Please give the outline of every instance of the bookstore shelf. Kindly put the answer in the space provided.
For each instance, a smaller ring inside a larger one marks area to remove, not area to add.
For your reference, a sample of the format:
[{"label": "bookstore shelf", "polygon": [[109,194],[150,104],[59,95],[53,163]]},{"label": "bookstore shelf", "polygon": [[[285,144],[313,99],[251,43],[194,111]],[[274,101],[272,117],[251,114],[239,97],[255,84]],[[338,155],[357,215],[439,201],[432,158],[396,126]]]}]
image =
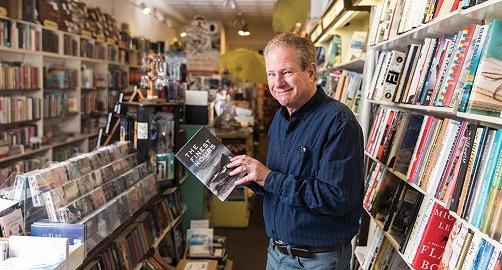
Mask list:
[{"label": "bookstore shelf", "polygon": [[487,125],[501,127],[502,125],[502,118],[479,115],[468,113],[456,112],[452,110],[452,108],[439,107],[404,104],[371,100],[367,101],[371,103],[393,108],[402,109],[413,112],[426,112],[432,114],[449,117],[457,118],[467,120],[473,122],[485,124]]},{"label": "bookstore shelf", "polygon": [[[432,199],[436,203],[447,209],[445,202],[441,201],[435,197],[425,191],[420,187],[413,183],[408,182],[405,176],[399,173],[388,167],[380,161],[373,157],[365,151],[365,155],[371,159],[375,162],[379,163],[388,171],[403,181],[407,183],[426,197]],[[457,220],[458,220],[468,227],[472,231],[476,234],[478,234],[484,239],[490,243],[497,248],[502,249],[502,243],[499,242],[493,239],[486,234],[482,232],[477,228],[462,218],[456,213],[452,211],[448,210],[451,215]],[[383,228],[383,225],[379,224],[375,219],[376,224]],[[374,219],[369,212],[365,209],[372,219]]]},{"label": "bookstore shelf", "polygon": [[388,167],[383,163],[377,159],[373,157],[368,153],[365,150],[365,155],[372,159],[375,162],[379,163],[388,171],[401,180],[405,182],[411,186],[425,196],[430,198],[436,202],[438,204],[446,208],[446,203],[429,194],[420,187],[413,183],[408,182],[405,175],[402,174],[393,170],[393,169]]},{"label": "bookstore shelf", "polygon": [[52,58],[68,60],[80,60],[80,57],[76,56],[62,54],[50,52],[41,52],[41,55],[45,56],[43,57]]},{"label": "bookstore shelf", "polygon": [[[28,88],[30,89],[0,89],[0,93],[18,92],[31,92],[43,90],[40,88],[32,88],[34,89]],[[14,94],[18,94],[20,93],[16,93]]]},{"label": "bookstore shelf", "polygon": [[368,210],[364,207],[363,207],[366,212],[369,216],[375,223],[384,233],[385,238],[386,238],[400,256],[410,269],[414,269],[406,259],[404,255],[399,250],[399,245],[398,243],[390,233],[384,230],[384,225],[378,220],[374,218]]},{"label": "bookstore shelf", "polygon": [[44,52],[33,50],[23,49],[19,49],[6,47],[0,46],[0,52],[5,52],[21,54],[38,55],[42,55],[43,53]]},{"label": "bookstore shelf", "polygon": [[171,231],[177,223],[178,224],[181,220],[181,219],[187,210],[187,206],[183,205],[183,207],[182,211],[178,217],[166,228],[164,230],[155,240],[152,246],[151,247],[155,249],[156,248],[157,248],[169,231]]},{"label": "bookstore shelf", "polygon": [[184,104],[180,102],[161,102],[157,103],[147,102],[121,102],[121,104],[131,106],[160,106],[158,107],[165,106],[178,106]]},{"label": "bookstore shelf", "polygon": [[0,128],[3,128],[13,126],[27,124],[39,121],[42,118],[34,118],[36,119],[21,121],[6,123],[0,123]]},{"label": "bookstore shelf", "polygon": [[89,138],[99,135],[96,133],[92,133],[90,134],[81,134],[71,138],[63,142],[59,142],[54,144],[45,145],[40,147],[36,149],[28,149],[23,152],[25,153],[9,156],[4,158],[0,158],[0,164],[3,163],[17,159],[27,157],[54,148],[62,146],[83,140]]},{"label": "bookstore shelf", "polygon": [[341,69],[353,71],[357,72],[362,73],[364,68],[366,58],[364,54],[359,58],[357,58],[353,60],[336,65],[330,68],[330,70],[337,69]]},{"label": "bookstore shelf", "polygon": [[188,208],[184,205],[182,211],[178,217],[170,224],[165,228],[161,234],[155,239],[154,243],[150,246],[150,250],[147,252],[145,254],[137,265],[133,268],[135,270],[141,270],[145,259],[151,256],[154,251],[162,241],[165,237],[174,227],[177,223],[179,223],[182,217]]},{"label": "bookstore shelf", "polygon": [[393,38],[369,47],[378,50],[386,50],[394,48],[404,48],[413,41],[421,40],[427,37],[436,36],[452,33],[460,30],[465,26],[469,24],[479,22],[483,20],[499,17],[502,11],[502,0],[489,0],[484,3],[476,5],[470,8],[463,10],[460,9],[445,16],[434,20],[426,24],[420,26],[410,31],[400,34]]},{"label": "bookstore shelf", "polygon": [[79,112],[70,112],[64,115],[49,117],[45,117],[42,119],[46,120],[63,119],[70,117],[78,116],[79,114]]},{"label": "bookstore shelf", "polygon": [[362,265],[365,257],[367,253],[367,246],[356,246],[355,249],[354,253],[356,258],[360,265]]},{"label": "bookstore shelf", "polygon": [[50,146],[42,146],[40,147],[32,150],[32,149],[25,150],[24,153],[15,155],[9,156],[2,158],[0,158],[0,164],[5,162],[10,161],[21,158],[30,156],[31,155],[43,152],[44,151],[48,150],[52,147]]}]

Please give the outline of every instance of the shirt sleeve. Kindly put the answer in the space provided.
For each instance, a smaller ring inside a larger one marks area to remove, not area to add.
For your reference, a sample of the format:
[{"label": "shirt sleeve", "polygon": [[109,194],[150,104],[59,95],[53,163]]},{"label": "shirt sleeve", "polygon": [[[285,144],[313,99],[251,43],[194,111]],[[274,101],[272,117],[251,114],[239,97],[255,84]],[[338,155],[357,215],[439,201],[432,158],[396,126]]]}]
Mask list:
[{"label": "shirt sleeve", "polygon": [[261,196],[265,195],[264,194],[264,188],[256,183],[254,182],[251,183],[246,185],[246,187],[247,187],[257,194]]},{"label": "shirt sleeve", "polygon": [[310,209],[310,210],[323,215],[341,216],[347,214],[361,203],[363,192],[363,137],[361,129],[358,123],[354,120],[346,120],[335,126],[330,130],[325,146],[322,150],[322,156],[316,176],[300,178],[292,175],[276,171],[272,171],[267,177],[263,190],[273,193],[280,200],[296,208]]}]

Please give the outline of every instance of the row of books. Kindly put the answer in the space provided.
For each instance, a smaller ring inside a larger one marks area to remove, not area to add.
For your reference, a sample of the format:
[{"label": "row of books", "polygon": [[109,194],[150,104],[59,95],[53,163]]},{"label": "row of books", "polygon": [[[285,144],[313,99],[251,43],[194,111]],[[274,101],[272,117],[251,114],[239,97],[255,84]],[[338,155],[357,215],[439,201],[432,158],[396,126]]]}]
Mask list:
[{"label": "row of books", "polygon": [[31,138],[37,137],[37,125],[27,125],[22,127],[12,129],[4,131],[0,131],[0,142],[7,145],[17,145],[21,144],[27,147],[30,147],[32,143]]},{"label": "row of books", "polygon": [[440,264],[441,269],[469,269],[480,269],[497,270],[502,268],[502,251],[499,245],[495,245],[480,236],[480,234],[475,233],[465,224],[458,220],[457,220],[453,226],[448,239]]},{"label": "row of books", "polygon": [[494,20],[488,25],[469,25],[457,33],[450,35],[443,35],[438,38],[426,38],[422,44],[409,44],[406,52],[395,51],[385,52],[379,55],[377,66],[371,84],[368,99],[420,105],[426,106],[449,107],[459,111],[496,117],[501,117],[502,107],[502,93],[498,90],[499,84],[496,78],[502,68],[502,52],[498,45],[498,35],[502,28],[502,20]]},{"label": "row of books", "polygon": [[44,118],[61,117],[66,116],[70,114],[78,112],[78,105],[76,97],[72,97],[67,94],[63,92],[56,92],[49,94],[44,94],[44,101],[43,116]]},{"label": "row of books", "polygon": [[[446,242],[455,220],[448,210],[437,203],[431,198],[423,195],[413,187],[387,172],[386,168],[378,163],[373,163],[368,178],[368,188],[363,202],[364,206],[379,225],[377,229],[386,231],[395,243],[396,247],[403,255],[404,260],[417,269],[434,269],[433,265],[438,265],[445,247]],[[370,250],[379,248],[381,244],[381,238],[379,244],[374,241],[370,244]]]},{"label": "row of books", "polygon": [[80,55],[79,54],[78,47],[78,41],[73,37],[65,34],[63,40],[63,51],[65,55],[76,56]]},{"label": "row of books", "polygon": [[495,213],[502,211],[502,205],[498,199],[502,191],[502,150],[502,129],[494,129],[467,122],[462,122],[447,118],[443,119],[432,116],[425,116],[407,113],[384,108],[380,108],[377,114],[367,143],[366,150],[369,154],[400,174],[409,182],[417,185],[429,194],[445,203],[446,207],[453,211],[473,225],[492,237],[498,227],[502,225],[494,217]]},{"label": "row of books", "polygon": [[124,71],[120,69],[111,69],[113,70],[109,70],[109,81],[108,86],[109,88],[120,89],[124,89],[127,85],[127,73]]},{"label": "row of books", "polygon": [[98,88],[105,88],[107,85],[107,75],[96,71],[94,69],[92,66],[82,65],[81,69],[82,71],[82,88],[90,89],[95,87]]},{"label": "row of books", "polygon": [[105,102],[103,101],[106,97],[102,94],[99,92],[90,92],[86,93],[81,94],[81,107],[80,109],[81,113],[88,114],[103,111],[104,109]]},{"label": "row of books", "polygon": [[10,20],[8,20],[0,19],[0,46],[2,47],[6,47],[10,48],[11,46],[11,35],[12,28],[11,30],[12,25]]},{"label": "row of books", "polygon": [[428,23],[432,21],[446,17],[450,14],[456,12],[460,9],[465,9],[486,1],[487,0],[407,0],[403,1],[391,0],[385,0],[378,8],[376,12],[376,31],[372,31],[370,39],[370,46],[394,38],[398,35],[404,33]]},{"label": "row of books", "polygon": [[14,89],[18,90],[27,89],[40,89],[39,76],[39,68],[34,66],[29,65],[25,65],[19,62],[2,62],[0,65],[0,89]]},{"label": "row of books", "polygon": [[368,251],[368,255],[365,256],[361,266],[359,269],[367,270],[372,269],[378,269],[397,270],[410,269],[399,253],[394,248],[390,242],[385,236],[383,231],[379,227],[375,227],[373,233],[374,241],[372,241]]},{"label": "row of books", "polygon": [[59,35],[55,32],[51,30],[46,29],[42,29],[42,51],[46,52],[55,53],[55,54],[59,53]]},{"label": "row of books", "polygon": [[0,124],[6,124],[39,119],[42,115],[41,100],[40,98],[25,96],[0,96]]},{"label": "row of books", "polygon": [[107,56],[107,60],[109,61],[123,63],[127,63],[127,50],[113,46],[108,46]]},{"label": "row of books", "polygon": [[329,74],[328,74],[326,82],[326,93],[333,98],[343,103],[349,107],[353,112],[357,113],[359,110],[359,106],[361,98],[362,74],[345,70],[341,71],[335,70]]},{"label": "row of books", "polygon": [[40,169],[50,160],[44,156],[39,157],[31,157],[30,159],[20,160],[15,161],[7,165],[3,165],[0,169],[0,184],[1,188],[13,186],[15,183],[15,175],[23,173],[33,170]]},{"label": "row of books", "polygon": [[18,22],[12,25],[13,29],[12,30],[12,47],[15,48],[30,50],[40,50],[40,32],[34,26]]},{"label": "row of books", "polygon": [[94,54],[96,59],[107,60],[107,56],[108,46],[104,45],[99,45],[101,44],[97,43],[93,46],[95,46],[95,52]]},{"label": "row of books", "polygon": [[43,72],[44,70],[44,87],[47,89],[76,89],[78,86],[78,69],[73,69],[61,67],[44,67]]},{"label": "row of books", "polygon": [[91,40],[81,38],[80,41],[80,56],[82,57],[91,58],[95,58],[94,44],[91,41]]}]

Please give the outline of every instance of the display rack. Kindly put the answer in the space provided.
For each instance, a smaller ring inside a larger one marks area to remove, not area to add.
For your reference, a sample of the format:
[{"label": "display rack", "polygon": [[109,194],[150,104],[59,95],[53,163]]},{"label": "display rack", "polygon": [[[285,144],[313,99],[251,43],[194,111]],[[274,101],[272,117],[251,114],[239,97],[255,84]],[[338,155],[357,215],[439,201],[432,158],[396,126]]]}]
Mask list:
[{"label": "display rack", "polygon": [[[57,125],[54,129],[72,134],[63,142],[43,144],[33,149],[25,146],[24,152],[0,158],[0,169],[7,166],[17,160],[28,157],[42,157],[49,161],[53,159],[53,150],[61,146],[72,145],[77,148],[79,152],[87,152],[93,149],[94,140],[98,133],[97,129],[83,131],[83,120],[94,118],[99,122],[100,115],[81,113],[81,98],[88,93],[96,93],[104,98],[102,110],[108,111],[108,97],[113,89],[109,88],[107,84],[99,87],[85,88],[82,84],[83,75],[80,68],[85,65],[106,76],[111,69],[121,69],[128,74],[130,68],[139,67],[136,62],[129,64],[123,59],[119,60],[116,52],[113,56],[110,51],[126,50],[130,54],[138,54],[142,52],[121,47],[112,42],[108,43],[79,35],[55,29],[26,21],[13,19],[6,17],[0,17],[3,20],[10,21],[12,26],[16,24],[31,26],[39,37],[37,43],[33,42],[32,47],[27,49],[14,42],[11,47],[0,46],[0,62],[7,62],[17,61],[23,64],[28,64],[38,68],[38,82],[39,88],[31,89],[0,89],[0,97],[7,96],[20,95],[43,99],[45,94],[56,92],[50,88],[44,87],[43,74],[44,67],[54,66],[74,69],[78,70],[77,86],[70,91],[65,91],[68,95],[76,100],[77,111],[59,117],[43,117],[26,121],[4,124],[0,124],[1,130],[5,131],[28,124],[36,124],[38,137],[46,137],[46,131],[50,126]],[[80,48],[84,41],[94,46],[100,46],[105,49],[100,59],[81,56]],[[42,51],[45,37],[44,33],[52,33],[55,37],[53,51]],[[71,55],[65,53],[63,42],[64,38],[69,38],[76,42],[76,51]],[[127,82],[121,90],[125,91],[128,86]],[[12,31],[18,31],[17,28],[12,27]],[[62,88],[55,91],[60,93]]]}]

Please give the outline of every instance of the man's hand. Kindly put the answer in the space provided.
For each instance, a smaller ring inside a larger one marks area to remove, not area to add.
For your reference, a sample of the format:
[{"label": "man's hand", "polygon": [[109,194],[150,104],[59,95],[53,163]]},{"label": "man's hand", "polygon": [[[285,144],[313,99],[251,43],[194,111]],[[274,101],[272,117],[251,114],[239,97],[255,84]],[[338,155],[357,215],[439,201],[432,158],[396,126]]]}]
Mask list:
[{"label": "man's hand", "polygon": [[271,170],[257,160],[245,155],[240,155],[231,158],[229,164],[227,164],[227,168],[235,168],[229,174],[232,176],[239,174],[243,172],[247,174],[247,175],[234,183],[238,185],[245,184],[251,182],[256,182],[259,186],[264,186],[266,178],[271,171]]}]

